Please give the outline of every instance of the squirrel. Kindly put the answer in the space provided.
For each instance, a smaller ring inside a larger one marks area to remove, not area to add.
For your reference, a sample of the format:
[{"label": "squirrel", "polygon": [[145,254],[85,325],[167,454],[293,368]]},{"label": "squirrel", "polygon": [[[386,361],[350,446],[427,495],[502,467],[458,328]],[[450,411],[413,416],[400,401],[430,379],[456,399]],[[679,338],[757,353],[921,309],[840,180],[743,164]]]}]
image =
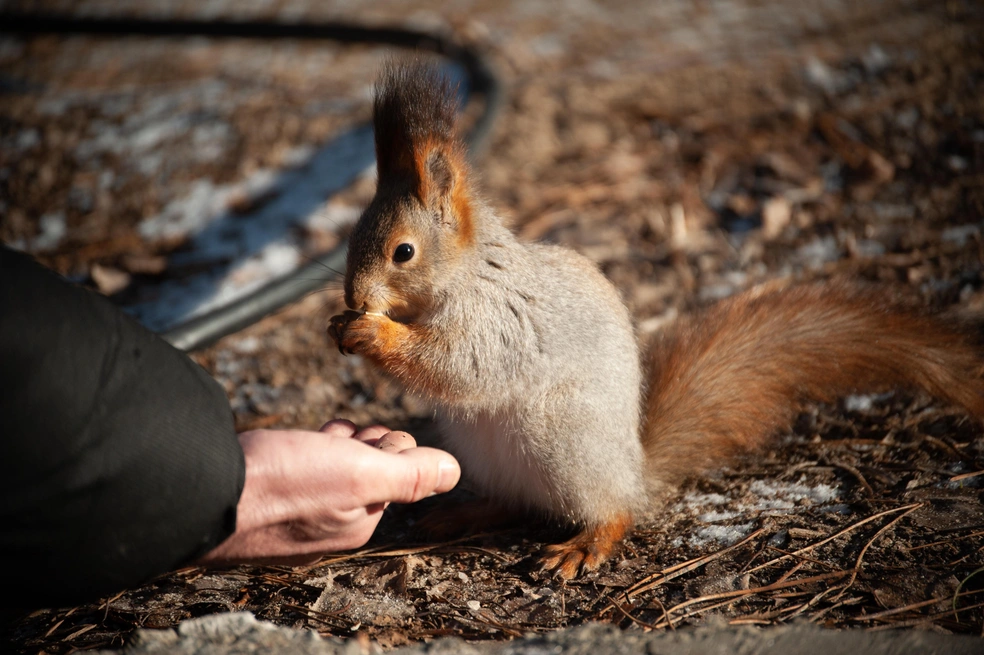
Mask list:
[{"label": "squirrel", "polygon": [[[970,330],[900,301],[884,289],[839,282],[763,285],[719,302],[699,314],[680,319],[642,356],[628,310],[616,288],[590,260],[562,246],[521,242],[476,192],[462,141],[456,134],[457,88],[431,63],[416,60],[388,64],[376,86],[373,109],[378,178],[377,192],[350,235],[344,291],[348,311],[332,318],[327,331],[343,353],[358,353],[413,391],[432,400],[446,447],[459,459],[466,476],[491,503],[488,515],[521,511],[557,520],[577,530],[571,539],[545,548],[542,566],[565,580],[599,567],[613,552],[636,520],[685,478],[726,463],[731,456],[763,446],[770,436],[790,428],[804,401],[832,401],[849,393],[893,387],[919,388],[984,420],[984,353]],[[456,515],[476,519],[471,508]]]}]

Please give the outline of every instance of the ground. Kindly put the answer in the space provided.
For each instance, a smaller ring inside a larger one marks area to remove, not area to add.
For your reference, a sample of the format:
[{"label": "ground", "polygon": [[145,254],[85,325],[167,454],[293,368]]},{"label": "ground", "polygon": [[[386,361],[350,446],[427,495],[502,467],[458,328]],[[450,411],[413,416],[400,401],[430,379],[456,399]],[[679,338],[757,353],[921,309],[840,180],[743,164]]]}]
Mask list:
[{"label": "ground", "polygon": [[[450,31],[487,52],[505,81],[508,100],[478,168],[485,196],[524,237],[567,245],[595,260],[623,294],[644,342],[680,316],[761,281],[845,277],[887,284],[934,310],[984,312],[984,10],[973,2],[802,3],[751,0],[573,3],[452,1],[376,2],[371,9],[303,2],[213,2],[168,2],[169,15],[347,19]],[[714,616],[736,624],[772,624],[804,619],[824,626],[881,629],[909,626],[982,635],[984,621],[984,434],[965,414],[921,396],[890,393],[848,396],[836,405],[810,406],[773,448],[686,484],[666,508],[634,531],[619,554],[597,572],[563,585],[537,570],[535,553],[562,533],[548,526],[498,531],[440,544],[414,538],[413,525],[427,507],[393,508],[368,548],[300,568],[185,569],[88,606],[37,611],[10,632],[23,653],[119,645],[137,627],[168,627],[185,618],[240,608],[282,625],[371,639],[386,648],[450,633],[476,640],[501,639],[597,620],[644,631],[700,624]],[[98,288],[157,330],[336,246],[372,193],[371,148],[360,126],[368,116],[369,80],[390,51],[359,46],[74,37],[7,36],[0,40],[0,237],[78,282]],[[339,286],[331,286],[194,356],[226,387],[239,427],[315,427],[332,416],[429,434],[428,407],[354,357],[343,357],[325,341],[326,320],[341,307]],[[108,1],[77,3],[85,11],[134,12],[140,4]],[[61,9],[63,2],[3,4]],[[323,152],[348,147],[343,158]]]}]

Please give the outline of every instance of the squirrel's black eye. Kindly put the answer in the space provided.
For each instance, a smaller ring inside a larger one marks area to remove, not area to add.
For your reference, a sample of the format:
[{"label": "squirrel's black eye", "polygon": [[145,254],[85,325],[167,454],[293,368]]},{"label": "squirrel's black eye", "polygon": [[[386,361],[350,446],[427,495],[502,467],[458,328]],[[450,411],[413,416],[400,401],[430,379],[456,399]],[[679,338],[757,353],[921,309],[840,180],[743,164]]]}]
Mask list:
[{"label": "squirrel's black eye", "polygon": [[414,248],[412,244],[408,243],[402,243],[397,246],[393,255],[393,260],[398,263],[402,263],[410,260],[414,255]]}]

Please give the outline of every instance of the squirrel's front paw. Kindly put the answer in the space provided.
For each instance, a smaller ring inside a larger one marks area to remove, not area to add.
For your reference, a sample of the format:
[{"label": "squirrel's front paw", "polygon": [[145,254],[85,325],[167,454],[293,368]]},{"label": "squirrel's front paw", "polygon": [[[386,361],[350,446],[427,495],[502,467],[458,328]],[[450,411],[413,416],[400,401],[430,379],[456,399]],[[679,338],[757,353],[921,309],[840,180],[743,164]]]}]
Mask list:
[{"label": "squirrel's front paw", "polygon": [[357,354],[364,353],[368,347],[376,341],[381,321],[388,320],[385,316],[376,314],[367,314],[347,309],[343,314],[332,317],[328,328],[328,334],[337,345],[341,354]]}]

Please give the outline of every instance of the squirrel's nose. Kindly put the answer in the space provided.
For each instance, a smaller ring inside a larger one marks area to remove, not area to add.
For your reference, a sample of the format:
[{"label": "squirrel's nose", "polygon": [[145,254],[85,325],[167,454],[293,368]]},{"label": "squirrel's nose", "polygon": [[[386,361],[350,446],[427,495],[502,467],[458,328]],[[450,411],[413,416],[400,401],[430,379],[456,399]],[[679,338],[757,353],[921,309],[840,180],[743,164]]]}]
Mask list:
[{"label": "squirrel's nose", "polygon": [[353,286],[347,286],[345,293],[345,301],[348,308],[357,311],[366,311],[368,308],[368,295],[364,290],[357,289]]},{"label": "squirrel's nose", "polygon": [[383,311],[385,307],[386,290],[383,283],[368,277],[354,276],[353,280],[348,280],[345,285],[345,301],[349,309],[360,311]]},{"label": "squirrel's nose", "polygon": [[360,296],[363,294],[357,294],[351,286],[346,285],[345,294],[345,301],[347,308],[355,310],[360,309],[359,305],[365,302],[359,302],[363,299],[356,296]]}]

